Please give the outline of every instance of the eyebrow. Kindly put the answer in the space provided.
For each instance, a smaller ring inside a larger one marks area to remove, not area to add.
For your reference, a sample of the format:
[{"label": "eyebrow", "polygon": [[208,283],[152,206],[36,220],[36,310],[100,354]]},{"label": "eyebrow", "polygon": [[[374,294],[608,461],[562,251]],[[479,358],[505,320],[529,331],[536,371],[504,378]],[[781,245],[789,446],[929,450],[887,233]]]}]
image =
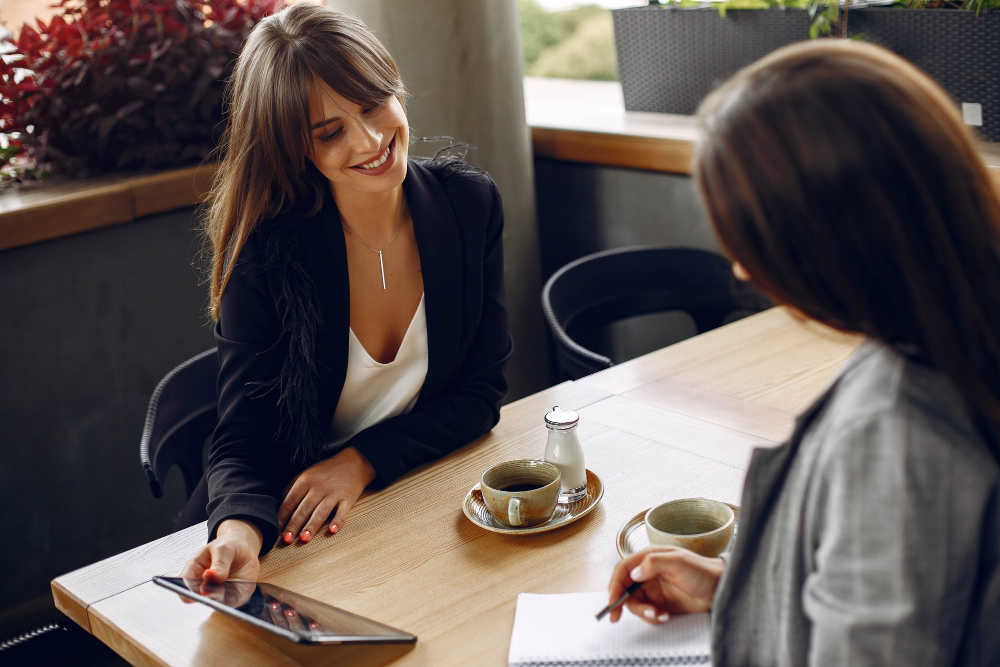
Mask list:
[{"label": "eyebrow", "polygon": [[313,124],[310,128],[313,130],[318,128],[335,122],[341,120],[341,117],[337,116],[323,120]]}]

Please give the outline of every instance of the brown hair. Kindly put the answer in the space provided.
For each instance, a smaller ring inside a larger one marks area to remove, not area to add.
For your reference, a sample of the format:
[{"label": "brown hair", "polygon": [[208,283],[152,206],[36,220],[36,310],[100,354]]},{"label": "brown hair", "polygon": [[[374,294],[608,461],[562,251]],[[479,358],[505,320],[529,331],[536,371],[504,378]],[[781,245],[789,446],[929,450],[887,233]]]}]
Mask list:
[{"label": "brown hair", "polygon": [[834,328],[862,333],[916,356],[946,374],[965,398],[999,460],[1000,428],[1000,201],[977,151],[974,139],[947,93],[912,65],[884,49],[862,43],[825,40],[785,47],[740,72],[706,99],[700,111],[706,133],[693,164],[698,187],[720,242],[733,259],[745,267],[755,283],[772,298]]},{"label": "brown hair", "polygon": [[236,259],[257,223],[294,207],[304,207],[316,213],[329,184],[306,159],[312,146],[308,104],[315,85],[321,80],[344,97],[360,105],[381,105],[391,96],[405,99],[405,87],[392,57],[361,21],[326,7],[300,2],[262,20],[253,30],[242,49],[227,88],[227,126],[219,148],[222,158],[206,203],[203,228],[211,247],[210,278],[210,313],[216,320],[219,316],[221,298]]}]

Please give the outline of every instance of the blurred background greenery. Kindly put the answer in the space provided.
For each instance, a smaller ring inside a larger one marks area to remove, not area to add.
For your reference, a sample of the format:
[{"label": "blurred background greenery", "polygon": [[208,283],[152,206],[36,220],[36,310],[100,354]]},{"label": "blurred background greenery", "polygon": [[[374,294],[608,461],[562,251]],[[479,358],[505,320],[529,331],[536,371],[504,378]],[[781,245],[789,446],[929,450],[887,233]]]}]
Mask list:
[{"label": "blurred background greenery", "polygon": [[519,0],[519,9],[524,56],[525,75],[530,76],[617,81],[617,73],[612,16],[609,10],[595,4],[588,4],[569,9],[550,11],[534,0]]}]

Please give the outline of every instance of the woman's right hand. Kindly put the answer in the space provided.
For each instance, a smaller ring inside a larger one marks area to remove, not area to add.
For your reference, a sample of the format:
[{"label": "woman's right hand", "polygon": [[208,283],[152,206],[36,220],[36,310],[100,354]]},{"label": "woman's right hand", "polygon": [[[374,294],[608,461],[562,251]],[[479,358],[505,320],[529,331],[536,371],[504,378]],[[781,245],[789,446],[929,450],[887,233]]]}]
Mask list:
[{"label": "woman's right hand", "polygon": [[[632,582],[645,582],[643,586],[627,599],[625,605],[632,613],[649,623],[660,623],[668,620],[672,613],[696,613],[710,610],[717,585],[725,566],[722,558],[707,558],[682,548],[663,546],[646,548],[620,561],[615,568],[609,585],[610,603],[614,603]],[[622,608],[611,612],[611,622],[616,622],[621,618]]]},{"label": "woman's right hand", "polygon": [[216,538],[203,547],[187,564],[179,575],[183,578],[200,579],[212,583],[221,583],[229,579],[249,581],[256,581],[259,573],[258,555],[262,545],[262,532],[251,523],[234,519],[227,519],[219,525]]}]

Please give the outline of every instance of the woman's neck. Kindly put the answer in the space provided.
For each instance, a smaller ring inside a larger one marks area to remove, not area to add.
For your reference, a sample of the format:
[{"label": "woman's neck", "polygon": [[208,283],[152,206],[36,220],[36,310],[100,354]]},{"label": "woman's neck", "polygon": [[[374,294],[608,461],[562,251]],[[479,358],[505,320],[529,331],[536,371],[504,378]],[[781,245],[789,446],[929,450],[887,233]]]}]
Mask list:
[{"label": "woman's neck", "polygon": [[403,188],[401,184],[395,188],[384,192],[339,191],[331,188],[340,217],[347,227],[370,245],[377,248],[388,242],[398,229],[404,206]]}]

